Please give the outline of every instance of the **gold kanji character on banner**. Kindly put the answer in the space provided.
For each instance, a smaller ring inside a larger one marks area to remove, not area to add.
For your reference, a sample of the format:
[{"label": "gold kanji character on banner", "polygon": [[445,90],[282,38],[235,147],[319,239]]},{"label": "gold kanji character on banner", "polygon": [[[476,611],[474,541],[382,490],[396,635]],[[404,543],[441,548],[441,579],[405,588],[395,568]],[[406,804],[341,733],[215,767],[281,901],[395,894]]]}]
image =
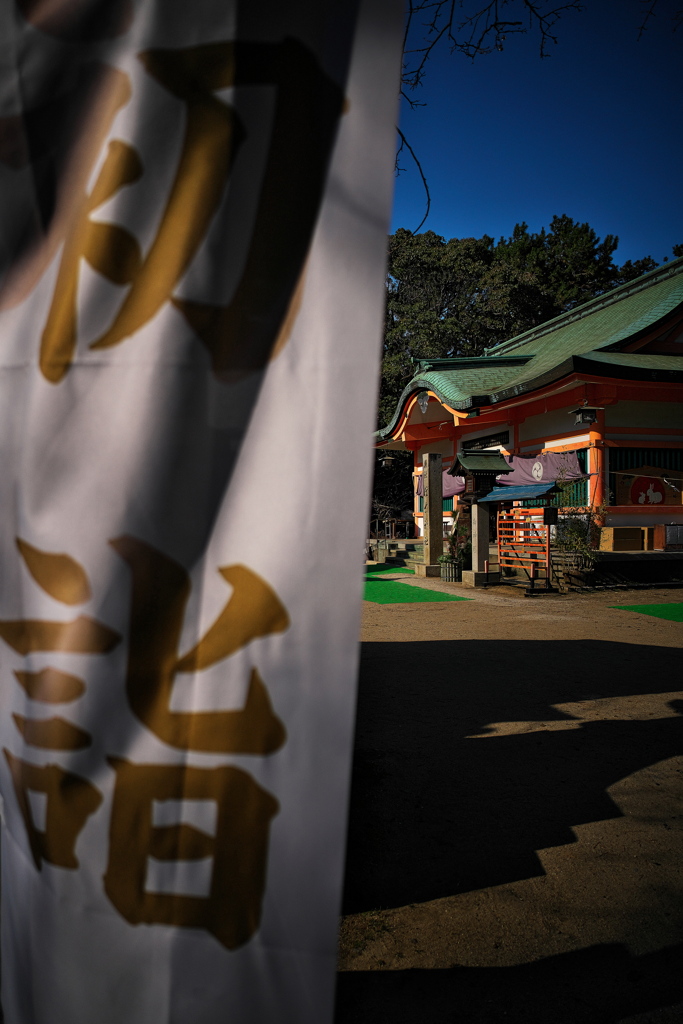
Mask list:
[{"label": "gold kanji character on banner", "polygon": [[[151,245],[144,255],[134,234],[120,225],[93,220],[91,214],[125,187],[133,185],[144,173],[143,162],[136,148],[120,140],[109,141],[107,154],[91,193],[82,193],[65,239],[52,300],[41,342],[39,365],[45,379],[56,384],[64,378],[73,360],[77,342],[77,302],[82,259],[111,283],[130,286],[110,326],[89,347],[94,350],[111,348],[137,332],[168,303],[174,304],[209,351],[216,375],[232,377],[263,368],[287,338],[301,298],[303,271],[324,187],[325,174],[344,100],[342,90],[324,73],[309,50],[295,39],[273,44],[225,41],[177,50],[153,49],[137,55],[144,68],[168,93],[186,105],[186,125],[175,175]],[[227,307],[173,295],[204,241],[221,204],[234,161],[247,131],[232,105],[213,95],[217,90],[253,86],[274,86],[276,94],[268,154],[250,239],[237,239],[243,271]]]},{"label": "gold kanji character on banner", "polygon": [[[102,794],[88,780],[55,764],[39,766],[20,759],[3,749],[9,767],[18,804],[26,829],[30,848],[36,866],[40,871],[44,860],[62,868],[75,869],[80,865],[75,853],[76,841],[87,820],[102,803]],[[120,642],[120,635],[98,621],[84,615],[67,622],[29,619],[0,620],[0,637],[19,654],[44,651],[95,654],[106,654]],[[41,589],[54,599],[69,606],[85,603],[91,596],[90,583],[83,567],[69,555],[43,551],[17,537],[16,544],[28,572]],[[13,713],[13,720],[27,745],[46,750],[74,751],[89,747],[93,739],[88,732],[62,717],[38,719]],[[80,698],[85,691],[85,684],[80,678],[48,666],[38,671],[14,671],[17,681],[32,701],[50,704],[68,703]],[[45,804],[44,828],[35,823],[34,810],[36,794],[43,795]]]},{"label": "gold kanji character on banner", "polygon": [[[278,812],[279,803],[246,772],[230,765],[204,769],[185,764],[134,764],[118,758],[107,758],[116,775],[109,834],[109,860],[104,880],[105,892],[118,912],[132,924],[162,924],[206,929],[230,950],[246,943],[259,925],[264,888],[270,819]],[[184,752],[270,755],[283,745],[287,735],[256,669],[251,670],[244,706],[236,711],[174,712],[169,705],[176,674],[202,671],[240,650],[254,640],[287,630],[290,616],[267,582],[245,566],[235,565],[218,569],[234,592],[209,629],[185,655],[177,652],[192,584],[188,572],[173,559],[137,538],[126,536],[110,542],[131,570],[132,587],[125,691],[134,714],[159,739]],[[57,764],[42,766],[24,761],[4,749],[36,869],[44,862],[75,870],[79,865],[75,850],[78,835],[104,799],[94,784]],[[0,637],[19,654],[48,651],[105,655],[121,641],[120,635],[96,620],[82,615],[68,622],[36,619],[0,620]],[[92,591],[84,568],[69,555],[45,552],[18,538],[17,546],[31,578],[53,599],[72,606],[89,601]],[[63,717],[37,718],[16,714],[12,717],[26,745],[47,750],[78,751],[91,745],[92,735]],[[83,679],[47,665],[39,670],[15,670],[16,679],[31,701],[53,705],[80,700],[87,688]],[[148,878],[149,859],[178,868],[199,861],[210,864],[210,885],[205,896],[155,891]],[[216,827],[213,836],[186,823],[155,825],[154,807],[165,802],[211,802],[216,808]],[[43,798],[44,823],[36,812]]]},{"label": "gold kanji character on banner", "polygon": [[285,728],[274,712],[265,686],[257,672],[252,670],[245,705],[240,711],[174,712],[169,709],[175,674],[205,669],[242,648],[254,639],[283,631],[289,626],[289,615],[277,595],[263,579],[245,566],[235,565],[219,569],[222,576],[234,589],[233,595],[209,630],[189,652],[182,656],[177,653],[190,587],[189,574],[177,562],[140,540],[125,536],[110,543],[131,568],[133,590],[131,607],[126,688],[131,707],[140,720],[158,737],[172,746],[186,750],[221,753],[271,754],[285,741]]},{"label": "gold kanji character on banner", "polygon": [[[0,620],[0,637],[17,653],[24,655],[36,652],[65,652],[77,654],[107,654],[121,641],[120,635],[99,621],[86,616],[80,616],[69,621],[59,621],[32,619]],[[18,537],[16,543],[28,572],[41,589],[56,601],[72,606],[84,603],[91,597],[90,583],[83,567],[69,555],[42,551]],[[62,717],[43,719],[28,718],[19,714],[13,714],[13,720],[28,745],[50,750],[78,750],[88,747],[92,741],[90,734]],[[31,700],[48,704],[68,703],[79,698],[85,691],[85,684],[79,678],[48,666],[38,672],[14,671],[17,680]]]},{"label": "gold kanji character on banner", "polygon": [[[30,847],[36,867],[41,870],[43,860],[63,868],[76,869],[79,865],[75,852],[76,841],[89,816],[93,814],[102,802],[102,796],[98,789],[85,779],[54,764],[43,766],[33,765],[13,756],[8,750],[4,749],[4,754],[9,766],[18,803],[27,831]],[[40,829],[35,822],[28,793],[43,794],[46,798],[45,829]]]},{"label": "gold kanji character on banner", "polygon": [[[280,805],[247,773],[230,765],[206,770],[182,765],[136,765],[120,759],[108,759],[117,775],[111,816],[108,865],[104,878],[105,892],[119,912],[132,924],[162,924],[206,929],[230,950],[247,942],[259,925],[265,880],[269,824]],[[148,858],[166,862],[196,861],[212,857],[210,891],[206,897],[147,891]],[[214,836],[186,824],[154,826],[153,806],[156,801],[213,800],[217,806],[216,827]]]}]

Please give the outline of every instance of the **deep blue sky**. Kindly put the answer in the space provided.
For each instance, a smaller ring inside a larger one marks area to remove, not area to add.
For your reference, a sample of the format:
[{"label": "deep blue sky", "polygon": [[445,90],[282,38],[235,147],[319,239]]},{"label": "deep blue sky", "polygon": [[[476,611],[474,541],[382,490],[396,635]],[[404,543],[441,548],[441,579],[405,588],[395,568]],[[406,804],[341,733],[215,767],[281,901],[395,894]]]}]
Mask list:
[{"label": "deep blue sky", "polygon": [[[675,0],[660,0],[661,14],[638,42],[639,0],[586,0],[587,11],[566,14],[556,28],[559,41],[544,61],[538,57],[538,36],[507,36],[504,50],[470,60],[443,50],[430,64],[424,86],[412,94],[428,105],[411,111],[403,105],[400,125],[422,162],[432,193],[432,212],[422,231],[430,229],[447,238],[510,235],[516,222],[526,221],[533,232],[548,226],[553,215],[566,213],[578,221],[588,221],[600,236],[616,233],[621,241],[614,258],[617,263],[650,255],[660,262],[683,237],[683,26],[674,34],[666,14],[681,5]],[[392,228],[416,228],[424,213],[424,192],[408,154],[400,160],[406,171],[397,178]]]}]

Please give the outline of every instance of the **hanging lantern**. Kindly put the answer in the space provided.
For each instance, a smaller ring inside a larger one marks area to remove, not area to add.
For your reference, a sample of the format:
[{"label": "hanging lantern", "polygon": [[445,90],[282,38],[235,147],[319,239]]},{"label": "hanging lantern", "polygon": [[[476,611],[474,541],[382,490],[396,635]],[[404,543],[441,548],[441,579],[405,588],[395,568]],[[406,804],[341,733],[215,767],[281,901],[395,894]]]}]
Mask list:
[{"label": "hanging lantern", "polygon": [[580,426],[594,424],[597,420],[597,412],[602,410],[603,407],[594,407],[586,404],[570,412],[570,414],[575,416],[575,425]]}]

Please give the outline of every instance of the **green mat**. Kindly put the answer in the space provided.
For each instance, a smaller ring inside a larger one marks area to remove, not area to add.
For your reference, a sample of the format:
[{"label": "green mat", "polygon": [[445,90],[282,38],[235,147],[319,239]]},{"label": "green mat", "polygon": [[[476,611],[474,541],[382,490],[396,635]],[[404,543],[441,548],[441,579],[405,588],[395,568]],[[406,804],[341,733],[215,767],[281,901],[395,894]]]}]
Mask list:
[{"label": "green mat", "polygon": [[364,570],[366,575],[377,573],[389,573],[394,574],[398,573],[405,574],[414,574],[414,570],[406,567],[388,567],[384,564],[380,564],[374,565],[366,565]]},{"label": "green mat", "polygon": [[394,580],[378,579],[367,573],[364,591],[364,600],[382,604],[461,601],[470,599],[414,586]]},{"label": "green mat", "polygon": [[683,622],[683,603],[668,603],[664,604],[630,605],[610,606],[620,610],[625,610],[639,613],[671,621]]}]

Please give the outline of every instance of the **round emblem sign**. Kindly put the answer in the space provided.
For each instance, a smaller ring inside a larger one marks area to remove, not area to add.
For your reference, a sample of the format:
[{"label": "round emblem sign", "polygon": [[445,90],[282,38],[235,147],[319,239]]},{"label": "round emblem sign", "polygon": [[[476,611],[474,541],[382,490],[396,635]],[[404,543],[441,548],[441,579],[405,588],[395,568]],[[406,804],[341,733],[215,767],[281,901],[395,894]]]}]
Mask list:
[{"label": "round emblem sign", "polygon": [[535,480],[540,481],[543,476],[543,465],[538,461],[534,463],[531,471],[533,476]]},{"label": "round emblem sign", "polygon": [[636,479],[631,486],[630,499],[633,504],[644,504],[649,505],[662,503],[665,498],[665,488],[662,481],[655,478],[642,477]]}]

